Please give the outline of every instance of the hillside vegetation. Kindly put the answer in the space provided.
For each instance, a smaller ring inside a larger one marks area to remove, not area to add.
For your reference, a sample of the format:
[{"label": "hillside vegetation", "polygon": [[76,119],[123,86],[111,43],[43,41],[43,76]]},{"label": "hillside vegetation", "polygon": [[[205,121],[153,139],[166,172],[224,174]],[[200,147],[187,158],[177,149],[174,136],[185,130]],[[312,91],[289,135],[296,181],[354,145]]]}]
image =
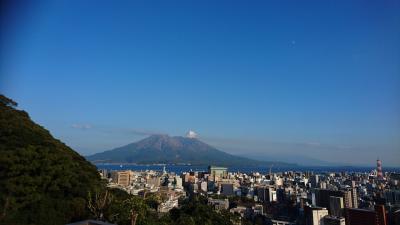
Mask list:
[{"label": "hillside vegetation", "polygon": [[17,109],[17,103],[0,94],[0,224],[35,224],[39,225],[54,224],[64,224],[71,221],[88,218],[89,214],[86,205],[88,192],[100,186],[100,178],[95,166],[91,164],[76,152],[55,138],[44,128],[34,123],[26,112]]}]

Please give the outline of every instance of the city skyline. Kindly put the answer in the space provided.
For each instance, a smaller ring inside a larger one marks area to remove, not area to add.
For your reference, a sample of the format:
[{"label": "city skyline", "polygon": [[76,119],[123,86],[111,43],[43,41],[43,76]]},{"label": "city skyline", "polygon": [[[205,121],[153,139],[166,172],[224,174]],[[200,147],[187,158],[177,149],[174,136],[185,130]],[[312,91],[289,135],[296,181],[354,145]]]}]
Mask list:
[{"label": "city skyline", "polygon": [[0,91],[18,102],[21,109],[28,111],[33,119],[47,128],[58,138],[84,156],[128,144],[153,134],[185,135],[190,129],[198,134],[198,138],[226,152],[239,155],[252,154],[278,155],[282,156],[301,155],[321,160],[356,165],[373,165],[379,156],[384,166],[400,166],[400,53],[400,29],[399,2],[343,1],[332,3],[313,1],[298,3],[257,2],[251,5],[235,2],[204,2],[200,3],[178,2],[139,3],[125,2],[110,5],[104,2],[41,1],[39,5],[17,6],[5,16],[11,24],[1,28],[4,34],[1,42],[3,59],[0,80]]}]

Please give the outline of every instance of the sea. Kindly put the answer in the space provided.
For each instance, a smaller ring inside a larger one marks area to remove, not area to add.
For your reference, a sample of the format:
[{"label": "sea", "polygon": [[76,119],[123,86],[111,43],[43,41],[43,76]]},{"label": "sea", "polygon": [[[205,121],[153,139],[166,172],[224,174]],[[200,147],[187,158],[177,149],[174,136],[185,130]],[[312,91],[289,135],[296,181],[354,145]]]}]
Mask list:
[{"label": "sea", "polygon": [[[229,172],[236,172],[249,173],[258,172],[262,174],[269,173],[269,171],[276,173],[289,171],[300,172],[328,173],[335,172],[360,173],[368,173],[375,169],[375,167],[363,167],[341,166],[332,167],[324,166],[311,166],[281,167],[257,166],[243,166],[241,167],[233,166],[231,167],[227,167]],[[172,172],[176,174],[182,174],[183,172],[196,171],[207,171],[209,167],[205,166],[185,165],[178,165],[168,164],[164,165],[160,164],[154,165],[148,165],[126,164],[95,164],[98,169],[115,170],[125,170],[144,171],[148,170],[159,171],[163,171],[164,167],[167,172]],[[392,167],[388,168],[383,168],[383,172],[391,172],[400,173],[400,167]]]}]

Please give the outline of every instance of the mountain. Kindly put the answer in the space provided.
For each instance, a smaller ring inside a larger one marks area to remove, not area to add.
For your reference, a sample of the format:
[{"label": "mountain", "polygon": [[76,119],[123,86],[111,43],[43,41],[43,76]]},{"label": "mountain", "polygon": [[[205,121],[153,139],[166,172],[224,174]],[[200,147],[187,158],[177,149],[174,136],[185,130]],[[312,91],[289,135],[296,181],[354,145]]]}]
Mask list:
[{"label": "mountain", "polygon": [[0,94],[0,224],[39,224],[43,225],[52,224],[65,224],[71,221],[88,218],[88,211],[86,207],[86,200],[89,191],[97,188],[100,184],[100,178],[96,168],[83,157],[61,142],[53,138],[49,131],[34,123],[26,112],[17,109],[17,103]]},{"label": "mountain", "polygon": [[107,151],[89,156],[86,158],[95,163],[128,163],[147,164],[164,163],[168,164],[187,163],[195,165],[212,165],[229,166],[268,165],[272,163],[284,166],[289,164],[283,163],[259,161],[229,154],[219,150],[201,141],[196,138],[192,138],[176,136],[172,137],[167,135],[152,135],[140,141]]}]

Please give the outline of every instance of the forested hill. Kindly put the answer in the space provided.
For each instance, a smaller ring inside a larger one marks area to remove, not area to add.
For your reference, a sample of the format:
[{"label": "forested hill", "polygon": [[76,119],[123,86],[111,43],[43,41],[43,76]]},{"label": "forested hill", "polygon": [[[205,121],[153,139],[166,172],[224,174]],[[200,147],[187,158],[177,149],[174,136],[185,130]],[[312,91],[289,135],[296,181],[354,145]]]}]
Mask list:
[{"label": "forested hill", "polygon": [[93,189],[100,184],[100,178],[96,168],[76,152],[58,140],[53,138],[49,131],[34,123],[26,112],[17,109],[17,103],[0,94],[0,224],[35,224],[39,225],[54,224],[62,224],[79,219],[87,218],[86,199],[89,190]]}]

